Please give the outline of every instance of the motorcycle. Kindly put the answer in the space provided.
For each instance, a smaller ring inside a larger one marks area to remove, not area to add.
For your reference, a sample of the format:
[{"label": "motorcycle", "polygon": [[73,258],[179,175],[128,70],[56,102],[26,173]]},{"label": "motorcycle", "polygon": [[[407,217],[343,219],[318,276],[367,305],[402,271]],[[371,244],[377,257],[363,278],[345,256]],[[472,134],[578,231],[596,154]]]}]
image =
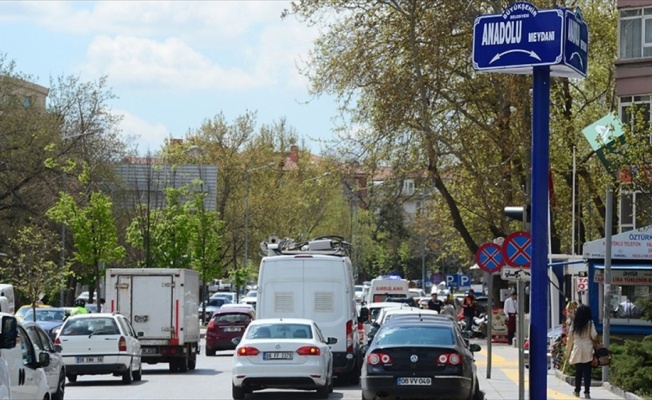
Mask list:
[{"label": "motorcycle", "polygon": [[[479,338],[481,339],[486,338],[487,334],[488,320],[488,316],[484,313],[482,313],[478,316],[473,318],[473,324],[471,327],[471,333],[470,338]],[[466,330],[466,322],[462,316],[461,320],[458,316],[458,324],[463,332],[467,331]]]}]

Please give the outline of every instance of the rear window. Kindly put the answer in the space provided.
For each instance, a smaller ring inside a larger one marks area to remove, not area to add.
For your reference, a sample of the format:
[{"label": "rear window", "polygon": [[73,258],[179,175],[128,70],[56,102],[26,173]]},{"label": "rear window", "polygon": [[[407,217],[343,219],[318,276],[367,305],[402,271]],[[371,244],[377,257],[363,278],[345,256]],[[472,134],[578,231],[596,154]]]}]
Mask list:
[{"label": "rear window", "polygon": [[116,322],[113,318],[84,318],[82,319],[78,319],[68,320],[65,324],[60,335],[72,336],[91,335],[89,334],[102,335],[116,335],[121,333]]},{"label": "rear window", "polygon": [[401,326],[385,327],[380,329],[375,338],[377,345],[452,345],[455,343],[454,332],[451,327],[441,326],[410,326],[401,325]]},{"label": "rear window", "polygon": [[224,323],[238,323],[236,322],[248,323],[252,320],[249,314],[237,313],[225,313],[223,314],[219,314],[214,316],[214,321]]},{"label": "rear window", "polygon": [[310,325],[300,324],[266,324],[264,325],[258,325],[250,328],[247,334],[247,339],[264,339],[268,338],[277,339],[308,338],[312,338],[312,331]]}]

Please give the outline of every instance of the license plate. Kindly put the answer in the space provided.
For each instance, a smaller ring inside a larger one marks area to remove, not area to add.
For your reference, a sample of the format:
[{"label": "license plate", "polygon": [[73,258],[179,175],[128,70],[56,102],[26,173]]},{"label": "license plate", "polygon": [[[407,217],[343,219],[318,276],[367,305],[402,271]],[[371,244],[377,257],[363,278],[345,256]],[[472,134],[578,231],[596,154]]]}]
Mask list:
[{"label": "license plate", "polygon": [[289,360],[293,359],[293,353],[291,352],[264,352],[263,355],[263,359],[266,360]]},{"label": "license plate", "polygon": [[141,354],[157,354],[157,349],[152,347],[149,347],[145,348],[141,348]]},{"label": "license plate", "polygon": [[237,332],[241,331],[241,327],[225,327],[224,330],[226,332]]},{"label": "license plate", "polygon": [[78,363],[99,363],[103,362],[103,356],[97,356],[95,357],[76,357],[77,364]]},{"label": "license plate", "polygon": [[398,378],[397,381],[397,385],[402,386],[428,386],[432,384],[432,381],[430,377],[404,377],[402,378]]}]

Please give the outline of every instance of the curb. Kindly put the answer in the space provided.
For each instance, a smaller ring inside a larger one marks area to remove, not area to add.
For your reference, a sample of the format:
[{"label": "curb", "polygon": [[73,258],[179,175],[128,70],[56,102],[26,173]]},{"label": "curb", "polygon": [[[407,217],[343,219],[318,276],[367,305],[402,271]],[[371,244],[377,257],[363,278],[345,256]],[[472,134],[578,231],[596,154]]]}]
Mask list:
[{"label": "curb", "polygon": [[[627,400],[644,400],[643,398],[633,393],[624,391],[618,387],[613,385],[609,382],[604,382],[596,380],[592,380],[591,387],[598,387],[602,386],[609,391]],[[556,377],[564,381],[573,387],[575,383],[575,377],[563,374],[562,372],[557,369],[554,370]]]}]

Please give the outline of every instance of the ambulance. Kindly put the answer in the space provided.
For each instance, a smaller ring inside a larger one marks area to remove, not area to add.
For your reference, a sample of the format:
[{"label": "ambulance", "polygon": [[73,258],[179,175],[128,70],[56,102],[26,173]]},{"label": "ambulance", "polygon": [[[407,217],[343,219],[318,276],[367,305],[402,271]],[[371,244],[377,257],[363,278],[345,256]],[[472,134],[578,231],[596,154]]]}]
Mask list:
[{"label": "ambulance", "polygon": [[407,280],[403,279],[397,275],[384,275],[374,279],[371,282],[370,288],[367,294],[365,301],[367,304],[372,303],[384,302],[387,297],[409,297],[409,286]]}]

